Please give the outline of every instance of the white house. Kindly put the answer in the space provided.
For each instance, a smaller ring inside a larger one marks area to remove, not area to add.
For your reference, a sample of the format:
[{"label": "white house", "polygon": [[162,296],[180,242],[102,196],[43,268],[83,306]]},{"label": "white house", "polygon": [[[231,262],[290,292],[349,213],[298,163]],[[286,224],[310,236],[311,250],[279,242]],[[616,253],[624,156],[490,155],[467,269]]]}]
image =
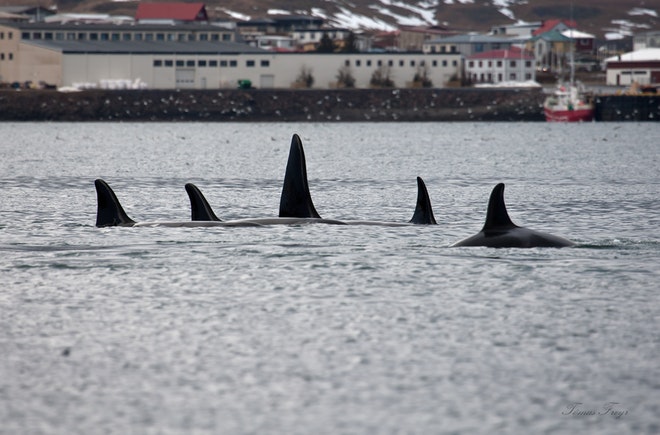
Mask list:
[{"label": "white house", "polygon": [[534,80],[536,71],[534,57],[529,51],[525,51],[515,47],[502,50],[496,50],[475,54],[466,58],[465,75],[474,83],[490,83],[513,82],[520,82]]}]

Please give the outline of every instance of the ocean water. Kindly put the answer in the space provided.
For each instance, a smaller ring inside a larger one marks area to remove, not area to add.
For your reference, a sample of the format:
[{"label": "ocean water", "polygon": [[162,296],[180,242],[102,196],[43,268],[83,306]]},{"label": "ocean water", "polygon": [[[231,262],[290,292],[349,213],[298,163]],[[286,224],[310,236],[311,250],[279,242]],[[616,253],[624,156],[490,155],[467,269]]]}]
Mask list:
[{"label": "ocean water", "polygon": [[[660,126],[647,123],[594,123],[574,125],[533,123],[314,124],[98,123],[0,123],[0,434],[133,434],[575,434],[580,433],[639,434],[660,432],[660,261]],[[114,189],[129,215],[139,221],[190,219],[184,183],[196,182],[222,219],[275,216],[292,133],[302,136],[312,194],[318,212],[326,218],[408,221],[416,200],[416,175],[425,179],[439,225],[402,227],[306,225],[253,228],[95,228],[95,178],[104,178]],[[578,246],[564,249],[450,248],[451,244],[480,230],[491,189],[499,182],[506,182],[505,198],[514,223],[571,238]]]}]

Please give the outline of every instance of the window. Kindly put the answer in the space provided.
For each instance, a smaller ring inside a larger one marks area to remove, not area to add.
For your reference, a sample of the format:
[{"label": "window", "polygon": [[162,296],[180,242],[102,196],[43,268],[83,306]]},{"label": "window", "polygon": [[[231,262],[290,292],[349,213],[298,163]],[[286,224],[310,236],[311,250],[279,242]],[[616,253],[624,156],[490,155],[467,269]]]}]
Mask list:
[{"label": "window", "polygon": [[228,66],[228,62],[225,60],[221,60],[220,63],[220,67],[226,67]]},{"label": "window", "polygon": [[394,62],[393,60],[388,60],[388,66],[391,67],[393,66]]},{"label": "window", "polygon": [[122,34],[122,40],[125,41],[130,41],[132,39],[132,35],[129,33],[126,33]]},{"label": "window", "polygon": [[254,67],[255,65],[255,61],[253,60],[247,60],[246,63],[246,67]]},{"label": "window", "polygon": [[92,40],[98,40],[99,38],[97,33],[89,33],[89,39]]},{"label": "window", "polygon": [[5,34],[3,33],[5,32],[0,32],[0,40],[4,39]]},{"label": "window", "polygon": [[8,39],[12,39],[13,37],[13,32],[8,32]]},{"label": "window", "polygon": [[188,35],[188,41],[191,42],[195,41],[195,34],[191,33],[189,34]]},{"label": "window", "polygon": [[110,37],[109,33],[101,33],[100,35],[100,39],[103,41],[107,41],[111,38]]},{"label": "window", "polygon": [[436,61],[438,60],[433,60],[432,62],[432,66],[435,67],[437,67],[438,62]]},{"label": "window", "polygon": [[53,33],[51,32],[46,32],[44,35],[44,39],[48,40],[52,40],[53,38]]},{"label": "window", "polygon": [[457,60],[453,60],[452,62],[452,66],[456,67],[457,65],[458,67],[458,62]]},{"label": "window", "polygon": [[65,38],[65,34],[62,32],[57,32],[55,35],[56,40],[64,40]]},{"label": "window", "polygon": [[206,67],[207,65],[207,61],[205,60],[198,60],[197,65],[199,67]]},{"label": "window", "polygon": [[360,67],[361,65],[361,60],[356,60],[355,63],[356,67]]},{"label": "window", "polygon": [[481,67],[479,68],[483,67],[483,63],[482,61],[478,61],[478,67]]},{"label": "window", "polygon": [[183,67],[184,65],[184,61],[182,60],[176,60],[176,67]]},{"label": "window", "polygon": [[516,67],[517,64],[515,60],[511,60],[510,63],[510,67]]},{"label": "window", "polygon": [[5,60],[5,55],[4,53],[0,53],[0,60]]},{"label": "window", "polygon": [[199,40],[202,41],[208,41],[208,34],[204,33],[200,33],[202,34],[199,34]]},{"label": "window", "polygon": [[37,40],[42,39],[42,35],[41,32],[33,32],[32,36],[32,40],[33,39]]},{"label": "window", "polygon": [[237,60],[230,60],[229,62],[229,66],[232,67],[237,67]]},{"label": "window", "polygon": [[178,34],[177,36],[177,40],[180,42],[184,42],[185,40],[186,35],[184,34]]},{"label": "window", "polygon": [[261,60],[260,65],[262,67],[269,67],[270,65],[270,64],[269,60]]},{"label": "window", "polygon": [[135,41],[139,41],[143,40],[143,34],[141,33],[136,33],[134,36]]},{"label": "window", "polygon": [[28,32],[22,32],[21,37],[22,39],[26,40],[30,39],[30,33]]},{"label": "window", "polygon": [[515,81],[516,79],[516,74],[514,73],[510,73],[510,80]]},{"label": "window", "polygon": [[442,66],[445,67],[449,66],[448,65],[448,64],[447,60],[443,60],[442,62]]},{"label": "window", "polygon": [[172,33],[167,33],[166,38],[167,36],[167,41],[174,41],[176,37],[176,35]]},{"label": "window", "polygon": [[347,67],[351,66],[350,65],[350,60],[345,60],[344,65]]},{"label": "window", "polygon": [[165,60],[164,63],[165,67],[172,67],[173,65],[173,60],[169,59],[171,60]]},{"label": "window", "polygon": [[186,66],[189,67],[194,67],[195,65],[195,60],[187,60],[186,62]]},{"label": "window", "polygon": [[499,60],[496,62],[496,66],[500,68],[502,67],[502,62],[503,61]]},{"label": "window", "polygon": [[119,41],[120,39],[120,34],[118,33],[112,33],[111,36],[111,40],[114,41]]},{"label": "window", "polygon": [[211,36],[211,41],[216,42],[220,40],[220,35],[216,33],[213,33]]},{"label": "window", "polygon": [[163,64],[162,60],[154,60],[153,62],[153,66],[156,67],[161,67]]},{"label": "window", "polygon": [[148,41],[153,41],[154,39],[154,35],[150,33],[146,33],[148,34],[145,34],[145,40]]},{"label": "window", "polygon": [[367,60],[366,62],[366,66],[371,66],[372,64],[371,60]]},{"label": "window", "polygon": [[209,63],[209,67],[217,67],[218,65],[218,61],[216,60],[210,60]]},{"label": "window", "polygon": [[222,40],[225,41],[229,41],[233,38],[231,38],[231,34],[223,34],[222,36]]},{"label": "window", "polygon": [[405,63],[404,60],[399,60],[399,66],[402,67],[406,64]]},{"label": "window", "polygon": [[382,60],[378,60],[377,62],[377,66],[380,66],[378,67],[382,66],[383,63]]},{"label": "window", "polygon": [[415,66],[415,60],[411,60],[410,62],[410,66],[413,67]]},{"label": "window", "polygon": [[473,68],[474,66],[474,61],[469,61],[468,63],[468,67]]}]

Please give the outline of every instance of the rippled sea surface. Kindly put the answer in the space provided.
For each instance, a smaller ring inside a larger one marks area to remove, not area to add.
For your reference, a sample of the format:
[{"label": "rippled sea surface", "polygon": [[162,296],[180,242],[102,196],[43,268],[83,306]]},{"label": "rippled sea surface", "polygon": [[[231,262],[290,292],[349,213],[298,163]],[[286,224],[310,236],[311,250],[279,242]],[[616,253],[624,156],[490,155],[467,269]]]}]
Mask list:
[{"label": "rippled sea surface", "polygon": [[[656,124],[433,123],[417,124],[24,124],[0,124],[0,434],[74,433],[327,434],[495,434],[659,433],[660,411],[660,126]],[[95,178],[104,178],[114,189],[129,215],[137,221],[189,220],[189,204],[183,185],[197,183],[222,219],[275,216],[292,133],[302,136],[313,199],[320,214],[328,218],[409,221],[416,201],[416,175],[425,178],[439,225],[402,227],[309,225],[243,228],[95,228]],[[561,249],[449,248],[451,244],[480,230],[491,188],[503,181],[510,215],[515,223],[575,240],[577,247]]]}]

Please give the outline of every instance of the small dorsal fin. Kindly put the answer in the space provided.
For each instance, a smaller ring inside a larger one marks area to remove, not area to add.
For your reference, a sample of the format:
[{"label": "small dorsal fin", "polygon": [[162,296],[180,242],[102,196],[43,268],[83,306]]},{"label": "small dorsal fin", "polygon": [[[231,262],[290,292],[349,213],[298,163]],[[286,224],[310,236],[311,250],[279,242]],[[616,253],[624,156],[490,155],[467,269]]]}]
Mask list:
[{"label": "small dorsal fin", "polygon": [[436,223],[427,189],[424,182],[421,177],[417,177],[418,193],[416,207],[410,223],[417,224],[427,225],[431,224],[435,225]]},{"label": "small dorsal fin", "polygon": [[489,201],[486,219],[483,229],[484,230],[499,228],[506,228],[517,227],[511,220],[507,212],[503,194],[505,186],[503,183],[498,183],[494,188],[491,194]]},{"label": "small dorsal fin", "polygon": [[130,218],[125,212],[115,194],[108,184],[103,179],[96,179],[95,184],[97,195],[97,214],[96,227],[117,226],[131,226],[137,223]]},{"label": "small dorsal fin", "polygon": [[222,221],[215,214],[212,209],[212,208],[198,187],[191,183],[188,183],[184,186],[189,197],[191,205],[191,217],[192,221]]},{"label": "small dorsal fin", "polygon": [[321,218],[314,207],[309,189],[306,168],[306,164],[304,152],[300,137],[294,133],[291,144],[280,202],[279,217],[285,217],[308,218]]}]

